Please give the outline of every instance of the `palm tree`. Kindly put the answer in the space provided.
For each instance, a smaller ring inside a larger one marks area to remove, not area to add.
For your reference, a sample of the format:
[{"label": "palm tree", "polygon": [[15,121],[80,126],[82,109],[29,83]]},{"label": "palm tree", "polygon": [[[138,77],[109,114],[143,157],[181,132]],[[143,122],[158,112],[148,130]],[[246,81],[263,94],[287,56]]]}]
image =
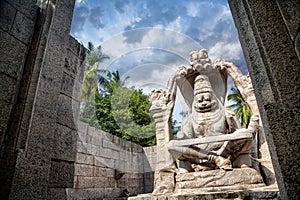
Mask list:
[{"label": "palm tree", "polygon": [[85,69],[82,87],[81,106],[81,111],[80,115],[81,119],[82,120],[91,124],[91,125],[96,124],[96,119],[94,110],[95,98],[95,94],[99,91],[98,88],[97,84],[98,72],[98,64],[102,62],[106,59],[109,59],[109,56],[106,55],[102,52],[100,44],[96,49],[94,46],[91,42],[88,42],[87,53]]},{"label": "palm tree", "polygon": [[102,94],[106,95],[107,94],[112,94],[116,88],[124,86],[125,82],[129,77],[130,76],[125,77],[124,81],[123,79],[122,81],[119,73],[118,70],[111,72],[107,70],[99,70],[100,73],[105,73],[106,75],[106,77],[102,76],[104,75],[99,75],[98,80],[99,90]]},{"label": "palm tree", "polygon": [[94,97],[95,92],[99,90],[97,86],[96,81],[98,77],[98,72],[103,73],[101,72],[103,71],[98,69],[98,64],[102,62],[106,59],[110,59],[108,58],[110,57],[102,53],[100,44],[96,49],[94,46],[91,42],[88,42],[87,55],[86,59],[86,63],[84,75],[82,91],[82,102],[87,102],[89,97]]},{"label": "palm tree", "polygon": [[230,88],[233,93],[228,95],[227,99],[228,101],[232,101],[235,103],[226,107],[232,109],[240,120],[243,127],[247,128],[249,124],[252,113],[250,108],[246,101],[243,98],[238,89],[234,88]]}]

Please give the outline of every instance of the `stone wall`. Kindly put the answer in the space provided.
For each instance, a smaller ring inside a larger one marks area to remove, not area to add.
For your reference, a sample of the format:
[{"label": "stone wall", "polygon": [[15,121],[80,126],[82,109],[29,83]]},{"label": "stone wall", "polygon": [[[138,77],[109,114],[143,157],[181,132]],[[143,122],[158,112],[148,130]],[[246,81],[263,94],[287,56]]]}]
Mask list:
[{"label": "stone wall", "polygon": [[156,167],[157,161],[157,146],[153,146],[151,147],[144,147],[145,158],[144,161],[144,177],[145,183],[144,181],[145,192],[143,193],[152,193],[154,188],[154,172]]},{"label": "stone wall", "polygon": [[1,82],[0,86],[1,90],[1,118],[0,122],[1,132],[0,136],[1,148],[0,164],[1,168],[1,199],[66,199],[66,188],[73,187],[75,167],[77,130],[76,120],[78,118],[81,84],[84,68],[85,48],[69,35],[74,5],[74,1],[63,1],[39,0],[36,6],[31,0],[6,0],[1,2],[0,22],[1,44],[0,70]]},{"label": "stone wall", "polygon": [[1,80],[0,89],[0,148],[1,146],[0,155],[0,198],[4,196],[8,196],[11,181],[13,174],[16,157],[14,150],[18,136],[15,129],[19,128],[17,122],[21,114],[15,111],[20,110],[20,103],[23,97],[24,99],[23,88],[23,75],[26,71],[30,70],[28,66],[28,55],[30,51],[32,38],[34,34],[34,30],[39,10],[38,7],[31,2],[8,0],[4,0],[0,2],[0,82]]},{"label": "stone wall", "polygon": [[136,195],[145,192],[144,187],[144,169],[145,155],[142,147],[132,142],[127,141],[118,137],[92,127],[87,124],[82,122],[78,122],[77,154],[76,155],[74,183],[73,188],[67,189],[68,199],[99,199],[111,197],[125,197],[131,195]]},{"label": "stone wall", "polygon": [[300,104],[299,100],[300,96],[300,58],[299,54],[300,34],[300,2],[295,0],[279,1],[233,0],[229,0],[229,2],[238,32],[255,91],[267,141],[282,199],[298,199],[300,192],[300,181],[299,177],[300,171],[299,165],[300,155]]}]

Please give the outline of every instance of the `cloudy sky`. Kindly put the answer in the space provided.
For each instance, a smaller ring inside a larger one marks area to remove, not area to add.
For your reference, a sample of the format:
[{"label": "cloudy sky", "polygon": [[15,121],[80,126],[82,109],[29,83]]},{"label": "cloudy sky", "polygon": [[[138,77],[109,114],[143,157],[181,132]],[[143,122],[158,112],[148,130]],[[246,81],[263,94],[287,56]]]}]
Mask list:
[{"label": "cloudy sky", "polygon": [[[89,41],[93,42],[95,46],[101,45],[103,53],[109,55],[110,59],[105,62],[100,64],[100,68],[119,71],[122,77],[131,76],[126,82],[127,86],[133,86],[143,89],[145,93],[149,93],[153,88],[160,88],[164,89],[169,76],[181,65],[188,65],[189,51],[206,48],[212,60],[220,57],[233,62],[238,65],[245,75],[247,69],[235,26],[226,0],[214,0],[210,1],[202,0],[76,0],[76,3],[71,30],[71,35],[86,46]],[[186,109],[184,103],[178,102],[174,112],[179,112]]]}]

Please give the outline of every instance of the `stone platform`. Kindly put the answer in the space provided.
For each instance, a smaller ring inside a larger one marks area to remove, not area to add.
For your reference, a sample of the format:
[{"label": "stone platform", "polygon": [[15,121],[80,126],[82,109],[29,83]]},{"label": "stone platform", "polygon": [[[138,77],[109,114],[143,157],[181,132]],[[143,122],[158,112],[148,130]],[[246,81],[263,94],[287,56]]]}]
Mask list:
[{"label": "stone platform", "polygon": [[238,169],[233,169],[232,171],[216,170],[207,171],[201,172],[196,172],[181,174],[175,176],[176,182],[174,191],[172,193],[164,194],[142,194],[135,197],[130,197],[129,200],[180,200],[187,199],[191,200],[206,199],[279,199],[279,194],[277,186],[266,186],[263,182],[262,178],[259,173],[255,170],[251,168],[246,168],[242,169]]},{"label": "stone platform", "polygon": [[279,191],[275,189],[273,189],[265,188],[265,191],[238,191],[217,192],[201,193],[183,194],[155,195],[149,194],[145,194],[139,195],[135,197],[130,197],[127,199],[132,200],[216,200],[214,199],[221,200],[240,200],[244,199],[255,200],[266,200],[264,199],[273,200],[279,200],[280,198]]},{"label": "stone platform", "polygon": [[250,168],[246,168],[242,169],[238,168],[231,171],[219,170],[213,170],[201,172],[197,172],[187,173],[176,175],[176,183],[175,192],[181,192],[186,190],[191,191],[197,190],[204,191],[221,191],[229,189],[229,188],[234,189],[250,188],[257,187],[261,187],[265,186],[262,179],[261,175],[254,169]]}]

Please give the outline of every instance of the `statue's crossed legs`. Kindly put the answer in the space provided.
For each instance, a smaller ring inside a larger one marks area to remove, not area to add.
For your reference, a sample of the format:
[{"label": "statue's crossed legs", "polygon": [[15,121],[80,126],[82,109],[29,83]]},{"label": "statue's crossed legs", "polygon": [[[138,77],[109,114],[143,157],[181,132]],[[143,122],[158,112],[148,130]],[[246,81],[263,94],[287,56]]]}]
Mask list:
[{"label": "statue's crossed legs", "polygon": [[[185,140],[173,140],[168,143],[167,148],[169,152],[172,156],[174,160],[177,160],[177,167],[180,172],[178,173],[193,171],[201,171],[210,170],[218,168],[226,170],[230,170],[234,167],[251,167],[251,162],[250,158],[249,153],[252,147],[252,134],[250,130],[246,129],[240,129],[232,134],[228,134],[219,136],[211,136],[204,138],[198,138]],[[207,140],[211,146],[221,144],[219,149],[210,151],[201,148]],[[225,139],[228,138],[228,141]]]}]

